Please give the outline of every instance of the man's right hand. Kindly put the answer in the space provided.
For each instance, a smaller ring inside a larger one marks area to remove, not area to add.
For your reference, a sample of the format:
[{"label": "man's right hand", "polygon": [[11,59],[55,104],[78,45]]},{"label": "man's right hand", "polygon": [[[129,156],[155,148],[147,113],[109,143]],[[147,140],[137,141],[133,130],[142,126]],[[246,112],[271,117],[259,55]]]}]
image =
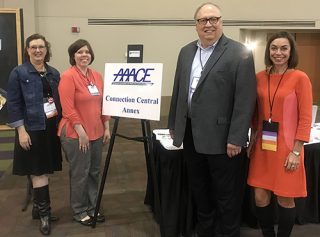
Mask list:
[{"label": "man's right hand", "polygon": [[169,129],[169,132],[172,139],[174,139],[174,130],[173,129]]}]

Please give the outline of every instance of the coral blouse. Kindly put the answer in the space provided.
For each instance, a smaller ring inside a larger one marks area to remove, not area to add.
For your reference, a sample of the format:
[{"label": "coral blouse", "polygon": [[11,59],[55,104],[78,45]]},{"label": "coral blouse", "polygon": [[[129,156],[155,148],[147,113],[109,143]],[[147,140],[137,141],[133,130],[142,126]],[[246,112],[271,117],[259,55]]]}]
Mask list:
[{"label": "coral blouse", "polygon": [[[62,74],[58,89],[62,108],[62,118],[58,127],[58,136],[60,136],[62,128],[65,127],[66,137],[71,138],[79,138],[74,128],[74,125],[81,124],[90,140],[95,140],[103,136],[104,132],[104,122],[109,120],[111,116],[106,116],[102,115],[103,84],[103,82],[101,74],[93,70],[88,68],[87,76],[84,76],[76,66],[73,66]],[[94,84],[97,88],[99,92],[99,95],[92,95],[89,91],[88,87],[90,83]]]}]

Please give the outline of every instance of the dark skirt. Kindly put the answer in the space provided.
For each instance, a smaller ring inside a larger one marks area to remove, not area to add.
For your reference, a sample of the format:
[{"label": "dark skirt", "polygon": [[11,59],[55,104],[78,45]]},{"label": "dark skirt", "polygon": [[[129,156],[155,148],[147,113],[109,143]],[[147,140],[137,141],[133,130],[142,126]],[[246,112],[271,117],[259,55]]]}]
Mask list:
[{"label": "dark skirt", "polygon": [[45,174],[51,174],[55,171],[59,171],[62,170],[62,159],[60,139],[57,135],[56,117],[54,117],[46,120],[46,130],[34,131],[27,131],[31,139],[31,148],[28,152],[22,148],[19,143],[19,136],[16,129],[14,152],[13,169],[13,175],[32,175],[39,176]]}]

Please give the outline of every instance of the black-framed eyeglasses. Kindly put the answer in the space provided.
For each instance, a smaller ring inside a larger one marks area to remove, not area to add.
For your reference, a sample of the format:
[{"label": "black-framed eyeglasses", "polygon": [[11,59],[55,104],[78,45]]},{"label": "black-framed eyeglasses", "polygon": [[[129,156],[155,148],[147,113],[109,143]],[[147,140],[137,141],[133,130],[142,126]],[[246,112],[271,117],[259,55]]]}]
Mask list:
[{"label": "black-framed eyeglasses", "polygon": [[209,20],[209,22],[211,25],[216,24],[217,24],[221,17],[221,16],[219,17],[215,17],[205,18],[201,18],[196,20],[198,24],[202,25],[206,25]]}]

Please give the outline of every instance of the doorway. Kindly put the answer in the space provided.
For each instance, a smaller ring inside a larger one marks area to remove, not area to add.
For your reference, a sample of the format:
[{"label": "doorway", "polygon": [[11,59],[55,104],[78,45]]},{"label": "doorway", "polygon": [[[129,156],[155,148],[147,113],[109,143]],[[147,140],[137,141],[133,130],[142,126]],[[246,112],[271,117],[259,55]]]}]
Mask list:
[{"label": "doorway", "polygon": [[[10,73],[13,68],[18,65],[22,63],[22,48],[23,40],[22,9],[10,9],[0,8],[0,86],[0,90],[2,101],[4,101],[5,94],[8,78]],[[7,119],[6,104],[1,106],[0,115],[0,125],[6,123]]]}]

